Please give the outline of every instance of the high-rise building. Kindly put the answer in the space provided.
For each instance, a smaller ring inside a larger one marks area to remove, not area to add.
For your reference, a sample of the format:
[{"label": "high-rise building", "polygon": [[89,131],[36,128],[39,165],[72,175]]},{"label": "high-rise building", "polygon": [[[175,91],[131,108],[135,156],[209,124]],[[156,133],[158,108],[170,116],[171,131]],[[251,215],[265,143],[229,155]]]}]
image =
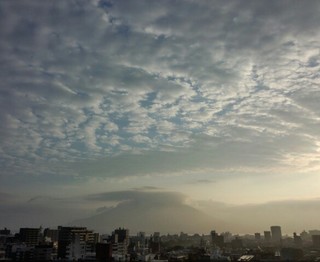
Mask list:
[{"label": "high-rise building", "polygon": [[58,236],[59,230],[57,229],[53,229],[45,228],[43,234],[44,240],[46,241],[50,240],[52,242],[57,242],[58,240]]},{"label": "high-rise building", "polygon": [[112,256],[113,256],[115,260],[119,260],[126,259],[128,254],[129,238],[129,229],[119,228],[112,233],[112,235],[109,240],[112,244]]},{"label": "high-rise building", "polygon": [[145,232],[138,232],[137,236],[138,246],[139,249],[144,249],[146,246],[146,239]]},{"label": "high-rise building", "polygon": [[281,243],[282,238],[281,227],[279,226],[272,226],[270,227],[271,231],[272,239],[273,243],[277,243],[277,244]]},{"label": "high-rise building", "polygon": [[224,246],[224,238],[223,236],[218,234],[218,233],[215,232],[217,231],[212,230],[210,234],[211,236],[212,245],[215,247],[220,247],[220,248]]},{"label": "high-rise building", "polygon": [[67,259],[71,260],[76,259],[84,259],[87,253],[92,253],[92,248],[95,248],[95,241],[96,237],[92,230],[89,230],[85,227],[65,227],[59,226],[58,228],[59,232],[58,237],[58,258],[63,259]]},{"label": "high-rise building", "polygon": [[295,231],[293,235],[294,243],[296,246],[301,246],[302,244],[302,240],[301,236],[298,236]]},{"label": "high-rise building", "polygon": [[154,233],[151,237],[149,244],[149,247],[152,253],[159,253],[161,248],[161,243],[160,245],[161,241],[160,232],[154,232]]},{"label": "high-rise building", "polygon": [[130,241],[129,240],[129,230],[127,229],[121,228],[119,228],[115,230],[114,233],[115,234],[118,236],[118,242]]},{"label": "high-rise building", "polygon": [[264,231],[264,239],[266,243],[272,242],[271,241],[271,232],[269,231]]},{"label": "high-rise building", "polygon": [[160,241],[160,232],[154,232],[153,237],[152,235],[153,241],[154,242],[159,243]]},{"label": "high-rise building", "polygon": [[38,245],[39,241],[40,241],[40,237],[41,229],[39,228],[20,228],[19,235],[19,237],[20,241],[24,243],[28,246],[33,246]]}]

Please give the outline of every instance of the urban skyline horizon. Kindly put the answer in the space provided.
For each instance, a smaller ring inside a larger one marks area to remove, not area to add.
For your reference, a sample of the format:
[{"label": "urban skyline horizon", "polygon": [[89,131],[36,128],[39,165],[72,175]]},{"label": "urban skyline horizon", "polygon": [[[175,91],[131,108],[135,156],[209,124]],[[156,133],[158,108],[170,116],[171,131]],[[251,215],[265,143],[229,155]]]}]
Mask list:
[{"label": "urban skyline horizon", "polygon": [[45,228],[20,228],[19,232],[13,235],[9,229],[0,230],[0,259],[6,261],[62,261],[94,261],[98,262],[123,261],[150,261],[154,262],[185,261],[258,261],[270,262],[277,261],[318,261],[320,253],[320,229],[310,233],[304,232],[299,235],[294,233],[293,237],[283,236],[280,226],[271,226],[269,231],[264,231],[264,237],[259,233],[241,236],[227,232],[219,233],[214,230],[210,231],[209,235],[201,235],[197,234],[191,235],[182,232],[172,235],[164,235],[159,232],[155,232],[149,236],[142,232],[132,235],[129,229],[120,227],[116,228],[109,234],[100,234],[83,226],[79,227],[67,226],[59,226],[55,229]]},{"label": "urban skyline horizon", "polygon": [[134,236],[143,233],[147,236],[151,236],[155,233],[162,235],[176,235],[185,234],[190,236],[194,235],[207,236],[214,232],[221,234],[230,234],[234,236],[249,236],[253,237],[257,234],[261,234],[260,235],[263,240],[266,236],[266,234],[270,234],[270,238],[271,236],[277,233],[272,233],[272,227],[280,227],[280,233],[281,237],[291,238],[295,233],[298,235],[303,234],[316,235],[320,235],[320,228],[314,228],[310,229],[306,228],[301,232],[297,231],[289,232],[283,231],[283,227],[280,225],[270,225],[270,227],[258,232],[233,232],[228,230],[216,231],[213,227],[210,231],[206,232],[190,232],[186,231],[166,232],[162,232],[158,231],[156,227],[155,227],[154,231],[150,231],[148,232],[143,230],[143,228],[139,231],[131,231],[130,228],[119,225],[110,231],[106,232],[99,232],[92,228],[88,227],[85,225],[67,225],[47,226],[42,224],[37,227],[30,227],[21,225],[16,228],[9,228],[5,226],[0,226],[0,230],[8,230],[14,233],[18,233],[22,229],[39,229],[40,232],[46,229],[52,229],[57,230],[61,227],[68,228],[85,228],[99,234],[104,235],[109,235],[116,229],[123,229],[128,230],[130,236]]},{"label": "urban skyline horizon", "polygon": [[271,225],[285,225],[284,232],[301,232],[306,228],[319,228],[320,204],[320,1],[278,0],[216,0],[208,1],[136,0],[81,0],[49,1],[27,0],[18,1],[2,0],[0,6],[0,141],[0,224],[12,228],[20,226],[83,224],[98,230],[110,230],[119,225],[138,231],[141,227],[150,232],[156,226],[160,232],[186,231],[193,232],[208,232],[212,226],[218,231],[228,230],[234,232],[260,232]]}]

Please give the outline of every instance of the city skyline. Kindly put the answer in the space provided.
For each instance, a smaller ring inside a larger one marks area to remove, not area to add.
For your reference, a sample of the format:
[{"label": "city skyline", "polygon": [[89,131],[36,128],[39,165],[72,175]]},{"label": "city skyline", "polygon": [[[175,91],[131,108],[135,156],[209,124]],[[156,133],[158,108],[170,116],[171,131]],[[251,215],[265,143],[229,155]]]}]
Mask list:
[{"label": "city skyline", "polygon": [[300,231],[319,227],[320,203],[320,106],[320,24],[320,2],[312,0],[305,2],[295,0],[275,1],[162,1],[148,0],[128,1],[124,0],[66,1],[0,1],[0,122],[0,226],[15,227],[19,225],[35,226],[42,222],[50,227],[84,221],[99,224],[115,222],[122,215],[138,228],[142,217],[148,217],[148,226],[159,224],[165,230],[180,224],[182,231],[206,231],[211,227],[240,233],[262,231],[269,224],[288,226],[283,232]]},{"label": "city skyline", "polygon": [[320,253],[320,230],[305,231],[300,234],[293,233],[293,236],[282,235],[280,226],[270,226],[270,231],[264,231],[264,237],[260,233],[241,235],[235,235],[230,232],[224,232],[220,233],[212,229],[209,234],[187,234],[183,232],[172,234],[162,234],[158,231],[148,234],[142,231],[132,234],[130,229],[122,227],[115,228],[107,234],[101,234],[84,226],[59,226],[55,228],[20,228],[17,234],[6,228],[0,230],[0,259],[6,261],[94,261],[98,262],[117,261],[161,261],[165,262],[176,261],[260,261],[268,262],[279,261],[318,261]]},{"label": "city skyline", "polygon": [[[241,234],[229,231],[222,231],[212,228],[207,232],[202,233],[198,232],[194,232],[190,233],[181,231],[176,231],[172,233],[164,232],[160,232],[156,227],[154,231],[146,232],[144,228],[138,231],[133,231],[131,228],[123,226],[112,227],[109,231],[101,231],[88,227],[89,226],[84,224],[80,226],[74,225],[68,225],[66,226],[60,225],[53,227],[49,227],[41,225],[38,227],[19,227],[15,229],[4,227],[0,229],[0,235],[5,236],[13,236],[17,234],[25,238],[25,232],[30,232],[32,236],[36,236],[39,237],[39,234],[53,234],[54,238],[58,237],[58,232],[62,229],[68,229],[83,230],[90,233],[96,233],[102,236],[110,237],[116,230],[125,230],[127,236],[133,237],[134,236],[140,236],[151,237],[156,235],[157,237],[176,236],[206,236],[215,239],[216,236],[224,236],[224,242],[227,242],[238,237],[253,239],[257,241],[261,240],[275,244],[281,244],[281,240],[288,239],[294,240],[295,237],[302,237],[303,241],[311,240],[311,236],[320,236],[320,229],[309,229],[298,232],[282,233],[282,225],[269,225],[269,227],[265,228],[263,232],[245,232]],[[28,241],[33,241],[33,245],[36,245],[34,237],[32,237]],[[216,240],[219,242],[222,239],[218,237]],[[62,230],[62,235],[64,235],[64,230]]]}]

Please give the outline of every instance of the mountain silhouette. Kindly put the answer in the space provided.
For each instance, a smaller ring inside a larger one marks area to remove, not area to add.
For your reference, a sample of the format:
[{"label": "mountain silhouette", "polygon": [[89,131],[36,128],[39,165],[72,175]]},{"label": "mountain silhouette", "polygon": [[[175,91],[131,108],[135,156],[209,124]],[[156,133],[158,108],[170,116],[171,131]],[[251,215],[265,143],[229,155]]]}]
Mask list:
[{"label": "mountain silhouette", "polygon": [[213,218],[203,212],[183,203],[178,203],[174,201],[170,203],[155,202],[151,201],[143,202],[135,200],[131,200],[120,203],[116,207],[108,208],[99,214],[83,219],[73,221],[70,225],[80,226],[84,226],[102,233],[109,233],[119,227],[129,228],[131,233],[142,231],[149,233],[159,231],[164,234],[181,232],[194,233],[201,232],[208,233],[213,229],[219,229],[223,228],[223,222]]}]

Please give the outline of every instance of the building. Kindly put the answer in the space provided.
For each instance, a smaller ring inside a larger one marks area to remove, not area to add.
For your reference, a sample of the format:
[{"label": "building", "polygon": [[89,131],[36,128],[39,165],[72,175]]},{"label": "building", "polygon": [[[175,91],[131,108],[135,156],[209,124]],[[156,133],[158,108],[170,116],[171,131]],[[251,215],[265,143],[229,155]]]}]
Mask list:
[{"label": "building", "polygon": [[296,245],[297,246],[301,246],[302,244],[302,240],[301,236],[298,236],[294,231],[293,237],[295,246]]},{"label": "building", "polygon": [[96,260],[100,262],[105,262],[112,261],[112,244],[110,243],[97,243],[96,246]]},{"label": "building", "polygon": [[9,229],[5,228],[1,230],[0,231],[0,235],[7,235],[5,236],[10,235],[11,231]]},{"label": "building", "polygon": [[40,238],[41,229],[39,228],[20,228],[19,234],[19,238],[21,242],[26,244],[28,246],[35,246],[39,244]]},{"label": "building", "polygon": [[137,234],[138,248],[143,249],[146,247],[146,239],[145,232],[140,232]]},{"label": "building", "polygon": [[243,255],[236,261],[255,261],[255,256],[253,255]]},{"label": "building", "polygon": [[128,256],[129,238],[129,229],[119,228],[114,231],[108,241],[112,243],[112,255],[115,260],[126,260]]},{"label": "building", "polygon": [[243,243],[241,238],[239,237],[237,237],[231,241],[231,245],[233,249],[242,249],[243,247]]},{"label": "building", "polygon": [[154,232],[154,235],[153,233],[152,238],[153,242],[160,243],[161,239],[160,234],[160,232]]},{"label": "building", "polygon": [[148,253],[148,242],[146,237],[145,232],[138,232],[136,236],[131,236],[130,239],[129,251],[130,253],[134,253],[143,254]]},{"label": "building", "polygon": [[151,253],[155,254],[160,253],[161,247],[161,241],[160,232],[154,232],[153,235],[152,234],[149,242],[149,246]]},{"label": "building", "polygon": [[58,237],[59,231],[58,229],[53,229],[45,228],[43,234],[43,235],[45,242],[56,242],[58,241]]},{"label": "building", "polygon": [[264,239],[266,243],[270,243],[271,241],[271,232],[269,231],[264,231]]},{"label": "building", "polygon": [[303,257],[304,254],[302,249],[287,247],[286,248],[282,248],[280,252],[281,254],[281,259],[284,261],[300,261]]},{"label": "building", "polygon": [[8,257],[14,261],[34,261],[33,258],[33,247],[29,246],[28,246],[24,243],[20,244],[14,244],[12,245],[10,254]]},{"label": "building", "polygon": [[312,235],[312,242],[314,247],[316,248],[320,248],[320,235]]},{"label": "building", "polygon": [[52,261],[53,257],[52,258],[53,252],[53,244],[42,244],[44,245],[39,245],[35,246],[35,247],[33,251],[33,261]]},{"label": "building", "polygon": [[67,259],[71,260],[78,259],[83,259],[87,256],[92,256],[95,251],[95,246],[98,241],[98,238],[95,233],[91,230],[89,230],[85,227],[65,227],[59,226],[58,228],[59,232],[58,237],[58,259]]},{"label": "building", "polygon": [[255,239],[258,243],[261,239],[261,234],[259,233],[255,233],[254,235],[255,237]]},{"label": "building", "polygon": [[279,226],[271,226],[270,229],[271,229],[272,241],[272,242],[276,244],[280,244],[282,239],[281,227]]},{"label": "building", "polygon": [[0,250],[0,261],[3,260],[1,261],[5,261],[6,257],[6,253],[5,250]]},{"label": "building", "polygon": [[212,243],[213,246],[216,247],[222,248],[224,245],[224,238],[223,236],[218,234],[218,233],[215,232],[217,231],[212,230],[210,234]]}]

